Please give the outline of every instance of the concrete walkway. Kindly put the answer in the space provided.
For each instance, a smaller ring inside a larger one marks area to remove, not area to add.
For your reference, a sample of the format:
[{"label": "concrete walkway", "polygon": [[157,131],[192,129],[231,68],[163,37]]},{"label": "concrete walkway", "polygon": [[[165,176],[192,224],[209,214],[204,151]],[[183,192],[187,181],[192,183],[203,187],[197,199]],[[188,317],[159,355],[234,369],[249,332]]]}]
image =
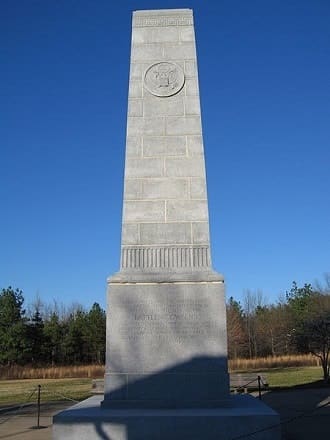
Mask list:
[{"label": "concrete walkway", "polygon": [[[330,387],[329,388],[266,392],[263,396],[263,401],[280,413],[282,424],[282,440],[311,440],[315,436],[326,439],[330,438]],[[46,427],[41,429],[35,429],[37,422],[36,405],[31,405],[27,406],[19,410],[0,413],[0,439],[17,440],[51,440],[52,415],[72,405],[72,402],[65,402],[56,402],[43,404],[41,412],[40,425]],[[329,404],[322,408],[319,407],[328,403]]]},{"label": "concrete walkway", "polygon": [[324,387],[326,388],[286,390],[266,393],[263,397],[263,401],[280,414],[282,426],[282,440],[310,440],[316,437],[322,439],[330,439],[330,387]]},{"label": "concrete walkway", "polygon": [[[52,436],[52,418],[54,414],[70,406],[74,403],[66,400],[65,402],[53,402],[42,404],[39,423],[40,429],[36,429],[37,421],[37,409],[36,404],[24,406],[21,410],[19,406],[12,410],[7,412],[0,412],[0,439],[17,440],[51,440]],[[0,408],[1,411],[4,408]]]}]

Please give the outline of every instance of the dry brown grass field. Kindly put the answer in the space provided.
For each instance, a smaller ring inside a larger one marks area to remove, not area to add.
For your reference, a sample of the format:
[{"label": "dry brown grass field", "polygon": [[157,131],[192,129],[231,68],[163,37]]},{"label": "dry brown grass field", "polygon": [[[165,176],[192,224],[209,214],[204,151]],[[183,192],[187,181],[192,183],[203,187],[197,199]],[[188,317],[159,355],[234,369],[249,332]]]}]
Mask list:
[{"label": "dry brown grass field", "polygon": [[104,365],[65,366],[41,367],[40,368],[25,366],[18,366],[17,365],[8,367],[4,366],[0,367],[0,380],[23,379],[53,379],[76,378],[100,378],[104,376]]},{"label": "dry brown grass field", "polygon": [[[104,365],[84,365],[82,366],[64,366],[42,367],[38,368],[25,366],[0,366],[0,380],[23,379],[53,379],[76,378],[102,378],[104,375]],[[308,367],[319,366],[318,359],[311,355],[290,355],[286,356],[271,357],[251,359],[235,359],[229,361],[229,371],[239,371],[262,370],[276,368],[299,367]]]},{"label": "dry brown grass field", "polygon": [[318,358],[310,354],[306,354],[304,355],[291,355],[268,357],[249,359],[235,359],[229,360],[229,369],[231,372],[236,371],[242,371],[266,369],[278,368],[299,367],[310,367],[321,366]]}]

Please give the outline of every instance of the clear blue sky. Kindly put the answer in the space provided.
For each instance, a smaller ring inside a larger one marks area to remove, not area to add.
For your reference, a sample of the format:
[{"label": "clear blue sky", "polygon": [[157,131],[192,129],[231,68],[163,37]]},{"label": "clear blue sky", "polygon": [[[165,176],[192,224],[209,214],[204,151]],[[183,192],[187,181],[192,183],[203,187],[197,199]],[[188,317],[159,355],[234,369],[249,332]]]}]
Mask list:
[{"label": "clear blue sky", "polygon": [[208,185],[213,264],[225,276],[228,295],[240,300],[245,289],[260,289],[270,302],[289,289],[293,280],[301,284],[319,279],[330,269],[330,0],[197,0],[193,1],[27,0],[0,0],[0,145],[1,151],[0,196],[0,287],[21,287],[28,304],[38,293],[45,302],[79,302],[88,307],[95,301],[105,306],[106,277],[119,269],[120,234],[131,21],[131,10],[186,7],[194,9]]}]

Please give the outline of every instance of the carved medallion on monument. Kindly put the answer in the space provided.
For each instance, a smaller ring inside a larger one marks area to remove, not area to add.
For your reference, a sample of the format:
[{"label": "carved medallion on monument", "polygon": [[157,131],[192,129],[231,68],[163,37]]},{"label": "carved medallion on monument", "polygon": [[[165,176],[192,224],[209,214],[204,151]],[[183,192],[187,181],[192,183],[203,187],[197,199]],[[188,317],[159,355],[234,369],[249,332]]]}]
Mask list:
[{"label": "carved medallion on monument", "polygon": [[144,78],[144,85],[147,90],[152,94],[156,96],[163,97],[168,97],[173,95],[179,92],[182,88],[184,84],[185,79],[183,71],[180,66],[174,63],[170,62],[160,62],[152,65],[147,69]]}]

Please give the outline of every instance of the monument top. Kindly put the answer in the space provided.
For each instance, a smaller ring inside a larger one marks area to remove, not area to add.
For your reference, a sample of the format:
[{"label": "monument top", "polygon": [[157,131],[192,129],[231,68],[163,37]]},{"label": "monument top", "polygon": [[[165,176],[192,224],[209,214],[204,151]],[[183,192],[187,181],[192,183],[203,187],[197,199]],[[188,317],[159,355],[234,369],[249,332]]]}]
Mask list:
[{"label": "monument top", "polygon": [[141,10],[133,11],[133,15],[149,16],[152,15],[175,15],[184,13],[187,14],[191,14],[192,16],[192,9],[182,8],[184,9],[167,9],[147,10]]},{"label": "monument top", "polygon": [[133,12],[133,28],[140,27],[147,27],[182,26],[189,26],[193,25],[193,13],[191,9],[161,9],[159,10],[141,10]]}]

